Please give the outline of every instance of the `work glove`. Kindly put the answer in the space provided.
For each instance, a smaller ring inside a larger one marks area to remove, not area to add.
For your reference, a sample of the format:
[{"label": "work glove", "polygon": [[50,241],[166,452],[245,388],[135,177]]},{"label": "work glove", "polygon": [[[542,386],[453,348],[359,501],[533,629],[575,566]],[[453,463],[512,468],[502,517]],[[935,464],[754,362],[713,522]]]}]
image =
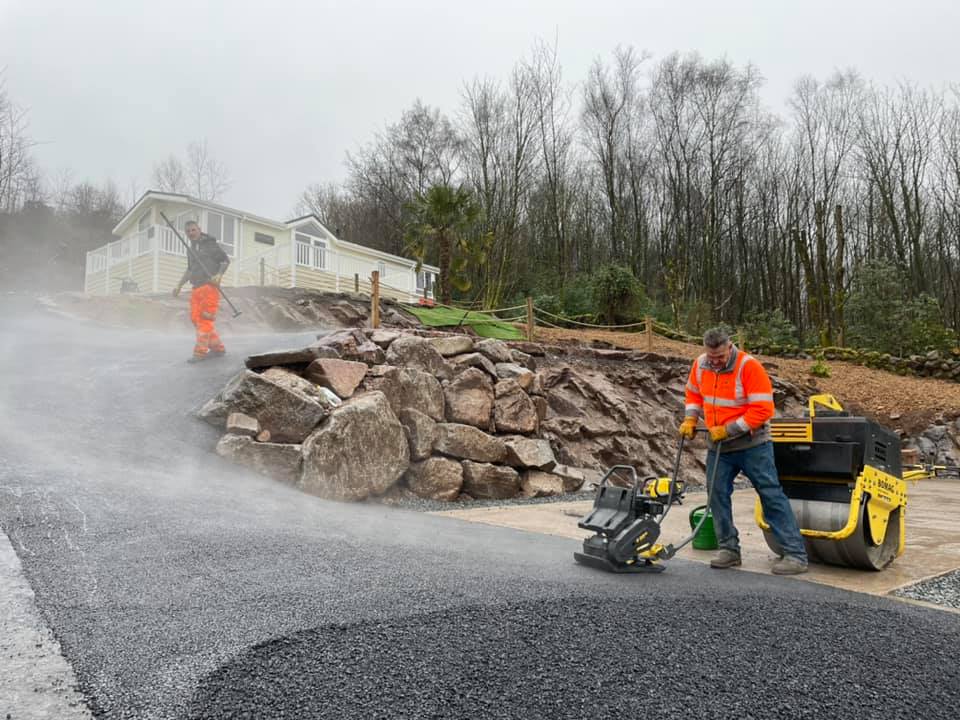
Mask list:
[{"label": "work glove", "polygon": [[178,297],[182,289],[182,284],[177,284],[179,285],[175,286],[172,292],[173,297]]},{"label": "work glove", "polygon": [[709,433],[712,441],[716,443],[720,442],[728,438],[728,433],[726,427],[722,425],[718,426],[709,427]]},{"label": "work glove", "polygon": [[679,428],[679,435],[687,439],[693,439],[696,431],[697,418],[692,416],[685,418]]},{"label": "work glove", "polygon": [[218,286],[220,285],[222,279],[222,275],[220,274],[215,274],[217,275],[212,276],[210,280],[211,284]]}]

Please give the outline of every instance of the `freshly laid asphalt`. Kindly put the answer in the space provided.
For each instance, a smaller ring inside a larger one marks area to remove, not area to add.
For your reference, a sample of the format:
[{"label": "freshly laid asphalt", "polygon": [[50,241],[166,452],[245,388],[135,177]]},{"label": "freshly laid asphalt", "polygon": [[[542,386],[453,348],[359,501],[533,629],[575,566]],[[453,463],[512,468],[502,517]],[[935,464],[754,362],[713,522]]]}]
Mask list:
[{"label": "freshly laid asphalt", "polygon": [[191,336],[116,330],[34,314],[27,300],[10,296],[0,303],[0,524],[18,555],[45,622],[56,637],[94,716],[114,718],[345,718],[884,717],[954,718],[960,686],[960,615],[775,577],[673,561],[661,575],[613,576],[574,564],[575,541],[371,505],[327,503],[227,464],[211,452],[218,433],[189,414],[238,370],[247,352],[305,344],[313,335],[227,337],[229,358],[197,366],[186,365]]}]

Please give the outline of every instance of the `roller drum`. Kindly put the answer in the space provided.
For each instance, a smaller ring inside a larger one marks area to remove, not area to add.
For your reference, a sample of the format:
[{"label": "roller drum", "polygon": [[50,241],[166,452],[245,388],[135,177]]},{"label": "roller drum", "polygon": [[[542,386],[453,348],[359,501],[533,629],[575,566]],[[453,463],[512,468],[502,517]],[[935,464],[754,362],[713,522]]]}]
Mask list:
[{"label": "roller drum", "polygon": [[[896,556],[900,539],[900,509],[894,510],[890,515],[884,539],[880,545],[874,545],[871,537],[865,498],[860,505],[856,527],[851,535],[842,540],[834,540],[803,537],[810,562],[866,569],[881,570],[890,564]],[[790,502],[799,525],[802,529],[836,532],[846,525],[849,514],[849,505],[822,501],[790,499]],[[771,531],[765,529],[764,537],[771,550],[781,556],[783,552]]]}]

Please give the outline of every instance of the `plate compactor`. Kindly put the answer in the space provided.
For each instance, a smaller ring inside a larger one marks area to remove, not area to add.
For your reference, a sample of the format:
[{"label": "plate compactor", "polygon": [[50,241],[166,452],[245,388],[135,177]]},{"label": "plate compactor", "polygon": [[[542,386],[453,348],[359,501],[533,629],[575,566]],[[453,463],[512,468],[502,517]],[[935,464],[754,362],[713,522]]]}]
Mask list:
[{"label": "plate compactor", "polygon": [[[820,395],[810,398],[808,417],[797,419],[778,418],[770,421],[775,457],[781,483],[795,513],[811,561],[856,568],[881,570],[903,552],[905,535],[906,484],[902,476],[900,442],[894,433],[863,417],[851,417],[831,395]],[[661,526],[672,504],[683,499],[683,482],[677,479],[683,448],[681,437],[672,479],[656,478],[640,481],[633,466],[616,466],[607,471],[600,482],[591,511],[577,525],[595,533],[583,542],[583,551],[575,553],[576,562],[617,573],[650,573],[664,570],[659,560],[669,559],[696,536],[707,517],[705,512],[691,534],[676,545],[658,544]],[[778,555],[783,554],[764,518],[758,498],[754,515],[769,547]],[[629,487],[614,486],[609,479],[626,474]],[[708,478],[716,472],[716,461],[708,471]]]},{"label": "plate compactor", "polygon": [[[593,507],[589,513],[578,522],[579,527],[593,531],[594,535],[584,540],[582,552],[574,553],[575,560],[579,563],[614,573],[649,573],[660,572],[665,568],[658,560],[671,558],[694,537],[707,517],[706,512],[691,535],[675,546],[659,544],[660,527],[673,504],[681,504],[686,485],[678,476],[684,441],[681,436],[672,478],[651,477],[640,480],[634,467],[623,465],[614,466],[606,472],[598,485]],[[623,487],[610,483],[613,477],[627,480],[629,486]]]},{"label": "plate compactor", "polygon": [[[832,395],[818,395],[810,398],[808,417],[797,419],[777,418],[770,421],[776,464],[781,483],[797,518],[809,558],[813,562],[873,570],[883,569],[903,552],[905,540],[906,486],[903,476],[900,441],[896,434],[865,418],[850,416]],[[781,550],[763,516],[762,509],[758,500],[754,507],[755,519],[772,551],[781,555]]]}]

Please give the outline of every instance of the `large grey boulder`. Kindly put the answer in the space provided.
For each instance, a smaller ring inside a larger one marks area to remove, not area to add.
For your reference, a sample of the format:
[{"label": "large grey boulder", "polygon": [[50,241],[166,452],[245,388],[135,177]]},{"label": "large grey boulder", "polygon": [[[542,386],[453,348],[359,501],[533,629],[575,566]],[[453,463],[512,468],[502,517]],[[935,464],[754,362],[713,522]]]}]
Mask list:
[{"label": "large grey boulder", "polygon": [[300,384],[292,381],[285,374],[268,371],[262,375],[249,370],[243,370],[230,380],[221,392],[201,408],[198,414],[201,418],[219,428],[223,428],[229,412],[240,412],[257,419],[262,429],[269,431],[272,441],[282,443],[301,443],[328,414],[328,408],[318,396],[304,391]]},{"label": "large grey boulder", "polygon": [[346,399],[351,397],[366,375],[368,367],[365,363],[338,359],[316,359],[308,366],[304,373],[304,377],[313,382],[334,392],[339,398]]},{"label": "large grey boulder", "polygon": [[548,497],[561,495],[565,492],[562,478],[551,473],[537,470],[530,470],[522,474],[521,479],[521,487],[522,495],[532,498],[539,497]]},{"label": "large grey boulder", "polygon": [[439,382],[432,374],[413,368],[402,368],[390,366],[375,366],[363,383],[367,389],[381,391],[387,398],[395,413],[399,414],[404,408],[414,407],[437,421],[444,421],[444,394]]},{"label": "large grey boulder", "polygon": [[249,436],[234,434],[225,434],[216,446],[217,454],[237,464],[245,466],[259,473],[280,481],[291,484],[295,484],[300,476],[302,458],[300,445],[265,442],[257,442]]},{"label": "large grey boulder", "polygon": [[481,370],[474,368],[469,368],[444,386],[445,415],[447,422],[467,424],[486,430],[490,429],[494,398],[493,384],[489,376]]},{"label": "large grey boulder", "polygon": [[313,398],[322,404],[327,402],[327,396],[317,385],[285,367],[272,367],[261,373],[261,377],[289,390]]},{"label": "large grey boulder", "polygon": [[515,497],[520,491],[520,480],[517,471],[509,467],[477,462],[466,460],[463,464],[463,491],[477,499],[503,499]]},{"label": "large grey boulder", "polygon": [[386,354],[387,364],[419,369],[440,378],[447,378],[449,371],[443,358],[427,338],[410,335],[404,335],[390,344]]},{"label": "large grey boulder", "polygon": [[434,450],[445,455],[482,462],[499,462],[503,460],[506,454],[506,447],[502,440],[486,433],[479,429],[469,425],[448,423],[439,423],[437,427],[437,435],[434,444]]},{"label": "large grey boulder", "polygon": [[515,349],[511,349],[511,355],[513,362],[531,371],[536,371],[536,360],[530,355]]},{"label": "large grey boulder", "polygon": [[370,392],[352,399],[333,411],[323,425],[305,440],[302,447],[303,465],[299,487],[307,492],[329,499],[355,501],[363,500],[372,495],[381,495],[402,476],[409,466],[409,450],[407,438],[385,395],[379,392]]},{"label": "large grey boulder", "polygon": [[413,407],[408,407],[398,412],[398,417],[405,430],[409,443],[411,460],[418,461],[423,460],[430,456],[433,448],[437,433],[437,423],[429,416]]},{"label": "large grey boulder", "polygon": [[362,331],[354,328],[320,336],[315,347],[331,347],[337,351],[341,359],[362,362],[368,365],[382,364],[385,360],[385,355],[383,349],[368,338]]},{"label": "large grey boulder", "polygon": [[366,332],[370,340],[383,349],[386,349],[392,342],[400,337],[401,333],[397,331],[378,328]]},{"label": "large grey boulder", "polygon": [[226,432],[229,434],[241,435],[249,437],[256,437],[261,431],[260,425],[256,418],[247,415],[243,413],[233,412],[228,415],[226,422]]},{"label": "large grey boulder", "polygon": [[495,387],[494,420],[496,428],[500,432],[532,433],[536,431],[538,424],[537,410],[531,399],[514,379],[506,379],[497,383]]},{"label": "large grey boulder", "polygon": [[247,369],[258,369],[279,366],[297,365],[301,366],[309,364],[315,359],[325,357],[334,358],[339,357],[339,352],[333,347],[315,344],[304,348],[268,352],[249,356],[245,361]]},{"label": "large grey boulder", "polygon": [[534,382],[535,374],[529,370],[515,363],[499,363],[495,366],[498,379],[514,379],[525,392],[529,392]]},{"label": "large grey boulder", "polygon": [[476,367],[481,369],[488,373],[492,378],[497,378],[497,373],[495,364],[482,354],[474,352],[462,355],[453,356],[448,364],[451,373],[456,374],[464,371],[470,367]]},{"label": "large grey boulder", "polygon": [[564,492],[574,492],[580,489],[588,479],[588,475],[595,480],[599,480],[597,473],[588,469],[579,468],[558,464],[552,470],[552,474],[561,478],[563,484]]},{"label": "large grey boulder", "polygon": [[532,468],[545,471],[550,471],[558,464],[549,441],[544,439],[528,438],[520,436],[506,439],[505,444],[507,451],[505,462],[509,465],[522,468]]},{"label": "large grey boulder", "polygon": [[472,352],[474,346],[473,341],[469,336],[463,335],[452,335],[446,336],[429,338],[428,342],[442,357],[448,357]]},{"label": "large grey boulder", "polygon": [[405,476],[407,487],[419,497],[433,500],[446,501],[453,501],[459,496],[463,483],[463,469],[460,462],[446,458],[432,457],[422,462],[412,463]]},{"label": "large grey boulder", "polygon": [[479,352],[484,355],[494,363],[509,363],[513,361],[511,350],[503,341],[495,339],[486,339],[475,343],[474,347]]}]

